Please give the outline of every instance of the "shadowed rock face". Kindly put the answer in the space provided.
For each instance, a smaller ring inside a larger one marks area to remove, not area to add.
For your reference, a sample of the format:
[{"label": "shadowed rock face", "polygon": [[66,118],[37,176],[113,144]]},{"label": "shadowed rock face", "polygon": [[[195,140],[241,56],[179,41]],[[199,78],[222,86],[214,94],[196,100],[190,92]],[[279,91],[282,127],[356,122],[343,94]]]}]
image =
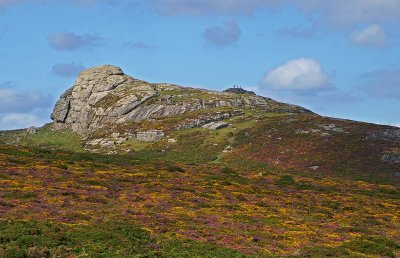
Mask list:
[{"label": "shadowed rock face", "polygon": [[74,85],[61,96],[54,109],[51,118],[54,122],[54,128],[71,128],[75,133],[86,134],[92,132],[108,124],[115,123],[136,122],[151,119],[176,115],[199,110],[221,107],[260,107],[269,112],[281,112],[302,113],[310,111],[300,107],[281,103],[259,96],[251,94],[239,94],[227,92],[221,92],[198,89],[188,88],[170,84],[156,84],[138,80],[124,74],[121,68],[109,65],[91,68],[80,73]]}]

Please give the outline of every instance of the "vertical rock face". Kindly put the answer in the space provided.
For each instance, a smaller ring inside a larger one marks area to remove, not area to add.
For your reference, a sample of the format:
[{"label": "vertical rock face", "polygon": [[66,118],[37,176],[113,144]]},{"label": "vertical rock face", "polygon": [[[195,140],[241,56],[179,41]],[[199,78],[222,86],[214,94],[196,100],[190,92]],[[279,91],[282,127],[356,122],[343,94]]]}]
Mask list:
[{"label": "vertical rock face", "polygon": [[91,113],[93,104],[94,105],[105,96],[109,94],[112,90],[125,83],[133,82],[133,78],[124,75],[121,68],[110,66],[103,66],[90,69],[83,72],[79,75],[71,93],[70,106],[70,115],[66,118],[70,118],[67,122],[72,124],[72,129],[77,132],[83,132],[90,127],[90,118],[94,117]]},{"label": "vertical rock face", "polygon": [[55,106],[51,117],[54,122],[54,128],[69,128],[80,134],[88,134],[108,124],[115,123],[136,122],[151,119],[182,114],[194,111],[224,107],[257,107],[272,112],[292,112],[296,113],[309,111],[303,108],[277,102],[267,98],[244,92],[240,94],[228,92],[221,92],[198,89],[188,88],[170,84],[154,84],[132,78],[124,74],[121,68],[109,65],[92,68],[81,72],[72,87],[65,92]]},{"label": "vertical rock face", "polygon": [[99,126],[98,124],[103,119],[92,120],[98,111],[95,106],[98,102],[119,86],[126,84],[135,83],[134,79],[124,74],[121,68],[113,66],[107,65],[92,68],[81,72],[72,88],[68,89],[61,97],[57,103],[51,116],[51,118],[58,126],[69,125],[74,132],[83,133],[93,127]]},{"label": "vertical rock face", "polygon": [[58,123],[64,123],[67,117],[70,107],[70,103],[72,95],[72,92],[73,88],[70,88],[61,96],[59,101],[57,102],[52,114],[51,115],[51,119]]}]

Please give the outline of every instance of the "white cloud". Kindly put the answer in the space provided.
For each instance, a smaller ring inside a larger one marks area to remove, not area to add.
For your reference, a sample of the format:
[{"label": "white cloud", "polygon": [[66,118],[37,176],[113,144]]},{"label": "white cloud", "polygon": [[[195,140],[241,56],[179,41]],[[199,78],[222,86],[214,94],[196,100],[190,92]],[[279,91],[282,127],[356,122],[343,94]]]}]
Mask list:
[{"label": "white cloud", "polygon": [[363,30],[354,32],[352,35],[351,39],[352,43],[357,45],[371,47],[383,47],[387,45],[387,39],[386,34],[382,27],[377,24],[373,24]]},{"label": "white cloud", "polygon": [[53,97],[49,95],[44,95],[40,93],[36,92],[27,92],[19,91],[9,86],[11,84],[7,83],[2,86],[0,84],[0,113],[8,113],[15,112],[15,113],[31,111],[38,108],[46,108],[50,107],[53,101]]},{"label": "white cloud", "polygon": [[50,120],[41,118],[36,115],[27,113],[11,113],[9,114],[0,114],[0,129],[2,130],[6,130],[17,129],[26,128],[32,126],[41,126]]},{"label": "white cloud", "polygon": [[195,14],[200,15],[206,14],[229,15],[251,15],[256,11],[266,7],[268,8],[287,5],[288,4],[299,7],[301,11],[310,16],[317,17],[321,20],[336,25],[345,26],[369,22],[376,23],[391,21],[398,21],[400,18],[400,0],[337,0],[333,1],[321,0],[231,0],[224,1],[206,0],[148,0],[147,3],[161,13],[168,15],[191,15]]},{"label": "white cloud", "polygon": [[39,126],[49,121],[49,111],[53,104],[53,97],[50,95],[45,95],[39,92],[27,92],[18,90],[12,87],[12,82],[0,83],[0,130],[17,129],[32,126]]},{"label": "white cloud", "polygon": [[48,39],[50,44],[54,49],[63,51],[67,50],[68,51],[74,50],[85,47],[92,47],[98,45],[102,40],[102,38],[97,35],[88,33],[80,35],[74,33],[68,32],[56,32],[49,35]]},{"label": "white cloud", "polygon": [[247,1],[239,0],[227,0],[223,1],[209,0],[148,0],[148,3],[159,12],[163,14],[170,15],[196,15],[209,14],[232,15],[232,14],[247,15],[251,14],[259,8],[266,6],[277,6],[288,0],[245,0]]},{"label": "white cloud", "polygon": [[304,12],[312,15],[319,14],[320,19],[338,26],[345,26],[364,23],[378,23],[392,21],[398,21],[400,18],[400,0],[337,0],[333,1],[319,0],[302,0],[297,3]]},{"label": "white cloud", "polygon": [[[222,1],[212,0],[129,0],[58,0],[80,6],[93,6],[97,4],[115,5],[124,4],[133,8],[137,8],[138,6],[147,5],[159,13],[165,15],[210,15],[251,15],[257,11],[267,8],[276,8],[290,5],[296,7],[307,16],[315,20],[315,17],[320,21],[342,27],[358,25],[368,23],[373,23],[400,22],[400,0],[337,0],[333,1],[323,0],[226,0]],[[42,0],[0,0],[0,9],[4,9],[17,4],[26,3],[50,3],[58,1]]]},{"label": "white cloud", "polygon": [[316,60],[302,58],[304,59],[299,59],[290,61],[285,64],[274,69],[268,72],[264,78],[263,85],[270,89],[277,90],[304,91],[314,91],[321,90],[329,88],[329,80],[328,75],[326,75],[321,66]]},{"label": "white cloud", "polygon": [[15,89],[12,82],[0,83],[0,130],[5,130],[23,128],[31,126],[39,126],[49,121],[49,110],[53,104],[53,97],[50,95],[45,95],[39,92],[28,92]]},{"label": "white cloud", "polygon": [[212,27],[208,28],[205,30],[203,35],[205,39],[215,45],[220,46],[225,46],[230,45],[238,41],[241,35],[241,31],[239,26],[236,21],[232,20],[231,21],[227,21],[221,26]]},{"label": "white cloud", "polygon": [[[25,4],[23,3],[32,4],[43,4],[55,2],[57,1],[45,0],[0,0],[0,10],[4,9],[20,4]],[[111,0],[59,0],[66,3],[70,3],[79,6],[86,7],[94,5],[100,3],[112,3],[115,1]]]}]

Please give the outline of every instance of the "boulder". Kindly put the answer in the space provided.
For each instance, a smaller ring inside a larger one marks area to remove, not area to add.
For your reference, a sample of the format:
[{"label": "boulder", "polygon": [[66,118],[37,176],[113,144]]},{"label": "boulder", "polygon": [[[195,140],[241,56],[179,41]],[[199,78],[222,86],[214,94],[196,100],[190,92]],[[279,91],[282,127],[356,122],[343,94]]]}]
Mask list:
[{"label": "boulder", "polygon": [[228,153],[233,151],[233,150],[232,146],[229,145],[225,147],[223,151],[223,153]]},{"label": "boulder", "polygon": [[310,131],[303,129],[297,129],[296,132],[296,134],[310,134]]},{"label": "boulder", "polygon": [[327,137],[332,136],[330,135],[332,134],[328,133],[324,132],[326,133],[321,133],[321,137]]},{"label": "boulder", "polygon": [[396,128],[392,128],[394,129],[387,129],[387,130],[370,133],[367,137],[367,139],[372,140],[392,141],[396,142],[400,142],[400,129]]},{"label": "boulder", "polygon": [[384,161],[394,164],[395,163],[400,163],[400,153],[392,153],[388,152],[383,154],[381,159]]},{"label": "boulder", "polygon": [[163,131],[161,130],[149,130],[151,131],[143,132],[138,132],[136,136],[136,139],[140,141],[149,142],[155,142],[161,140],[164,136],[165,135]]},{"label": "boulder", "polygon": [[120,135],[120,133],[119,133],[115,132],[117,133],[112,133],[111,136],[113,138],[118,138]]},{"label": "boulder", "polygon": [[98,145],[105,139],[96,139],[89,141],[85,144],[88,145],[92,145],[93,146]]},{"label": "boulder", "polygon": [[336,126],[338,125],[332,124],[328,124],[330,125],[319,125],[319,127],[320,127],[326,131],[328,131],[338,133],[347,133],[343,128]]},{"label": "boulder", "polygon": [[213,122],[217,122],[228,118],[240,116],[244,114],[244,110],[232,110],[234,111],[224,112],[217,112],[213,114],[208,114],[199,116],[195,118],[189,119],[187,119],[183,121],[176,126],[176,129],[186,129],[197,128],[205,126],[206,124],[210,124]]},{"label": "boulder", "polygon": [[221,129],[229,126],[229,123],[228,123],[221,121],[219,122],[213,122],[203,125],[202,127],[206,129],[215,130]]},{"label": "boulder", "polygon": [[38,132],[38,128],[37,128],[33,126],[28,128],[27,127],[26,132],[29,134],[36,134]]},{"label": "boulder", "polygon": [[116,143],[115,141],[111,140],[105,140],[100,142],[100,146],[106,148],[111,148],[115,147]]}]

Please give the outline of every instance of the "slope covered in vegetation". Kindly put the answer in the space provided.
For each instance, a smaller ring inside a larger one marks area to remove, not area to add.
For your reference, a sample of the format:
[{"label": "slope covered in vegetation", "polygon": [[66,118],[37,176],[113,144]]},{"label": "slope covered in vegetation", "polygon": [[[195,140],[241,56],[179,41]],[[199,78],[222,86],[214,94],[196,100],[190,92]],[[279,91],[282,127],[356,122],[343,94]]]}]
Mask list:
[{"label": "slope covered in vegetation", "polygon": [[150,84],[124,75],[120,69],[106,66],[85,72],[78,79],[76,85],[62,96],[53,113],[54,123],[35,129],[0,132],[0,257],[400,257],[400,128],[322,117],[303,108],[278,102],[244,91],[221,93],[166,84]]},{"label": "slope covered in vegetation", "polygon": [[[120,257],[138,255],[169,257],[233,257],[250,256],[267,257],[282,256],[305,257],[347,256],[360,257],[394,257],[399,254],[399,219],[400,189],[395,172],[399,165],[382,160],[383,153],[394,149],[397,143],[384,140],[369,139],[372,132],[389,130],[379,126],[324,118],[313,115],[249,114],[229,121],[233,126],[215,131],[197,128],[175,131],[169,136],[177,141],[172,143],[165,140],[149,143],[127,154],[106,155],[74,150],[64,150],[56,148],[51,137],[40,137],[49,133],[46,129],[25,137],[24,147],[5,145],[0,146],[0,164],[2,191],[0,197],[1,226],[0,233],[2,255],[10,257],[27,255],[32,257],[51,256],[111,256]],[[37,145],[36,139],[44,139]]]}]

